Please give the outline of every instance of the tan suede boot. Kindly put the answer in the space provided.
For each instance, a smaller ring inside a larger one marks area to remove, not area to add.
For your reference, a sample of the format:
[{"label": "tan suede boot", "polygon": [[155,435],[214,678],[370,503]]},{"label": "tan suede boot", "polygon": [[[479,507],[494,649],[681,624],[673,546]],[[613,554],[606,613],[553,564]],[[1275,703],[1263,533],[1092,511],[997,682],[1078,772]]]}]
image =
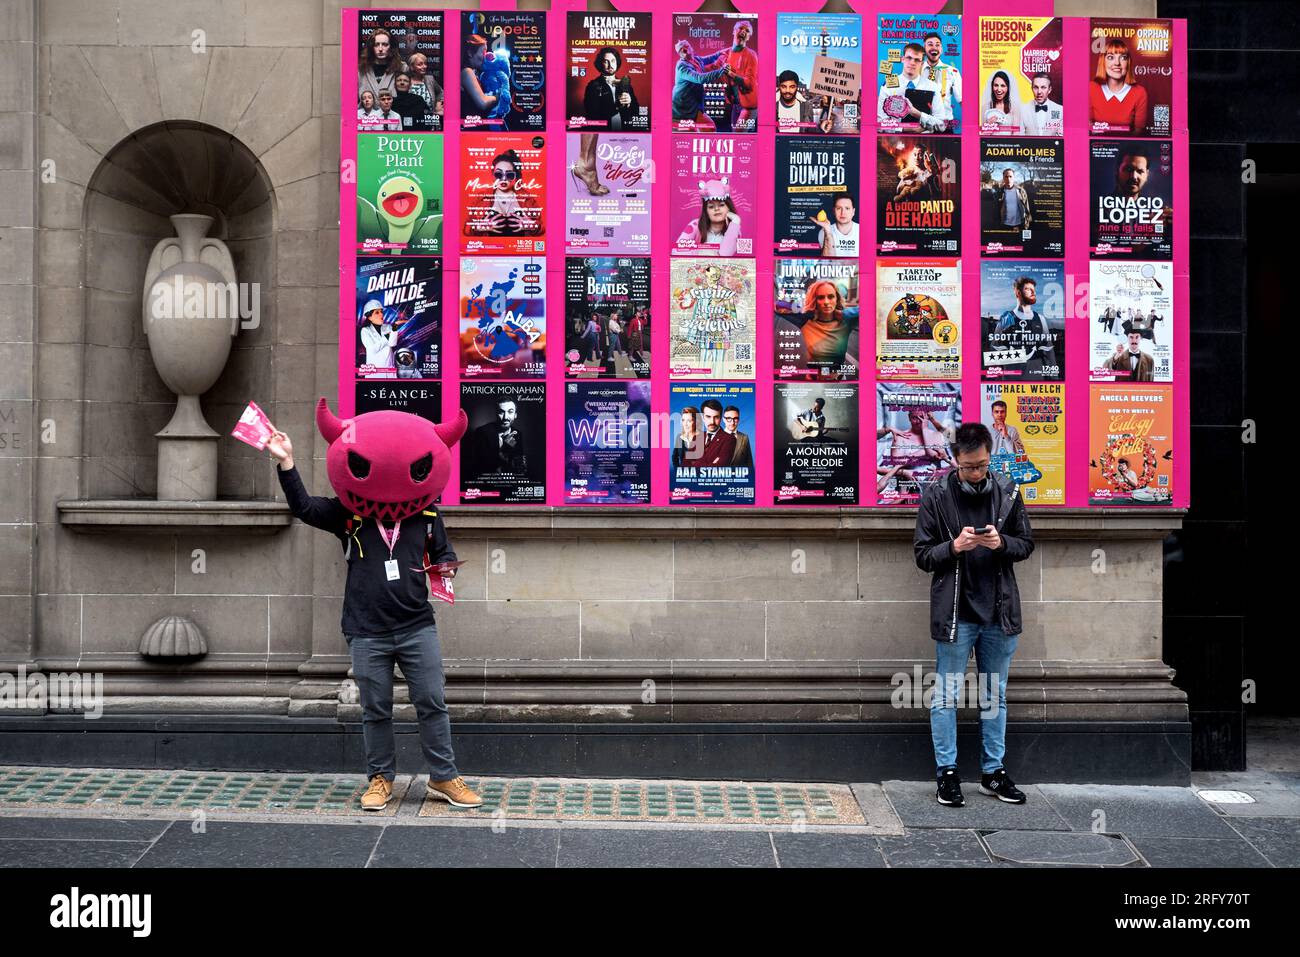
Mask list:
[{"label": "tan suede boot", "polygon": [[391,798],[394,785],[381,775],[377,775],[370,780],[368,788],[361,798],[362,809],[366,811],[378,811],[384,809]]},{"label": "tan suede boot", "polygon": [[468,808],[480,807],[483,802],[480,796],[467,786],[462,777],[457,777],[447,781],[429,781],[427,787],[428,795],[433,798],[448,801],[453,807]]}]

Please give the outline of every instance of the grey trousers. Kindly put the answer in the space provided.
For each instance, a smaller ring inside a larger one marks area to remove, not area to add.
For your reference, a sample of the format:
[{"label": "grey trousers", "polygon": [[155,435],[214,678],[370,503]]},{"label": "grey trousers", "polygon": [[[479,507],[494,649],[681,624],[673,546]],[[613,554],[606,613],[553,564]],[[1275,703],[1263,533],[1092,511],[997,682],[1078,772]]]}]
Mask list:
[{"label": "grey trousers", "polygon": [[394,661],[398,664],[407,680],[411,699],[416,711],[421,744],[431,780],[442,781],[458,777],[451,741],[450,722],[444,695],[445,680],[436,625],[431,624],[378,637],[346,635],[363,713],[363,736],[367,761],[367,778],[382,774],[390,783],[397,775],[393,716]]}]

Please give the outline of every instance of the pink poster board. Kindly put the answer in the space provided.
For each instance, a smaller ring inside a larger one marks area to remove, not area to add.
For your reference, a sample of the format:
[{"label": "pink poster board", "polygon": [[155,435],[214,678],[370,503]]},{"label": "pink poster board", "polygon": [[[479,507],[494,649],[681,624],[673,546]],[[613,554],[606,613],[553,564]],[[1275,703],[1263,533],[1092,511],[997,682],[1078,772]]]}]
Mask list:
[{"label": "pink poster board", "polygon": [[[1066,507],[1089,506],[1089,356],[1089,168],[1088,67],[1089,20],[1063,19],[1065,150],[1066,289],[1065,426]],[[672,12],[688,12],[698,4],[690,1],[652,11],[652,174],[658,187],[652,191],[651,255],[652,341],[651,409],[656,435],[651,451],[651,505],[669,506],[669,323],[672,247],[680,229],[671,178],[674,132],[669,105],[674,65]],[[767,240],[773,234],[775,170],[776,129],[771,104],[776,74],[778,13],[816,13],[821,2],[755,0],[736,5],[754,16],[757,37],[759,120],[755,134],[757,208],[752,255],[756,271],[755,437],[755,507],[773,507],[773,248]],[[564,207],[569,181],[565,124],[566,13],[586,9],[578,0],[553,0],[545,37],[547,85],[555,93],[546,106],[545,136],[549,157],[545,180],[550,223],[544,251],[547,297],[546,505],[564,503],[564,302],[565,278]],[[1186,21],[1173,20],[1173,318],[1169,325],[1174,345],[1171,393],[1173,408],[1172,507],[1189,507],[1190,452],[1189,211]],[[441,136],[443,191],[441,416],[454,417],[460,397],[457,308],[461,279],[457,238],[463,211],[461,164],[463,139],[477,134],[460,131],[460,11],[411,8],[412,13],[443,13],[441,84],[446,91]],[[357,45],[360,9],[347,7],[341,12],[339,266],[339,364],[337,402],[341,415],[355,414],[357,210],[358,137],[354,105],[358,100]],[[980,328],[979,125],[973,95],[964,93],[967,103],[961,135],[961,237],[963,421],[976,421],[980,407]],[[864,246],[860,259],[861,367],[859,378],[859,505],[875,506],[876,444],[870,439],[876,418],[875,337],[875,258]],[[943,4],[930,0],[924,3],[851,3],[863,19],[862,198],[857,207],[862,237],[875,237],[876,204],[868,200],[876,135],[874,104],[876,19],[880,14],[937,12]],[[962,71],[965,90],[975,91],[978,80],[979,16],[1052,16],[1052,4],[1043,0],[991,2],[968,0],[962,22]],[[458,463],[443,498],[448,504],[460,502]],[[621,11],[649,11],[645,0],[615,3]],[[514,2],[483,0],[483,10],[513,10]]]}]

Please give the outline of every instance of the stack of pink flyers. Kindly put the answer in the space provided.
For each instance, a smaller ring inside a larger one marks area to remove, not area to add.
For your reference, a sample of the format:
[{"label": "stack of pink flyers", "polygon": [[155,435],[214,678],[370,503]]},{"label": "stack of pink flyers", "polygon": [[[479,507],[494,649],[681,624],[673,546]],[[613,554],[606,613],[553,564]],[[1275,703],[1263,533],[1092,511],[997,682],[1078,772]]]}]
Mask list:
[{"label": "stack of pink flyers", "polygon": [[447,573],[465,564],[465,560],[439,563],[435,565],[428,565],[428,559],[426,554],[424,570],[427,574],[430,595],[449,604],[454,604],[454,596],[453,579]]},{"label": "stack of pink flyers", "polygon": [[273,425],[262,409],[254,402],[250,402],[230,435],[235,438],[259,450],[264,450],[274,431]]}]

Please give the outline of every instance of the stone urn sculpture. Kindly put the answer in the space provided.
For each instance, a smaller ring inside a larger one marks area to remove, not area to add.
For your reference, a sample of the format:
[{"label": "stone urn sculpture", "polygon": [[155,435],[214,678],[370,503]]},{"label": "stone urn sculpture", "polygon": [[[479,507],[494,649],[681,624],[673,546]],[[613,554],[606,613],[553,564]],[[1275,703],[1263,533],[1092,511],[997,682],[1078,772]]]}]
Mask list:
[{"label": "stone urn sculpture", "polygon": [[216,499],[219,434],[207,425],[198,398],[212,387],[224,369],[240,320],[234,263],[228,248],[222,241],[206,236],[214,218],[198,214],[180,214],[169,217],[178,235],[159,241],[151,254],[144,282],[143,322],[153,362],[166,386],[177,395],[177,407],[169,423],[159,432],[157,498],[166,501],[203,501]]}]

